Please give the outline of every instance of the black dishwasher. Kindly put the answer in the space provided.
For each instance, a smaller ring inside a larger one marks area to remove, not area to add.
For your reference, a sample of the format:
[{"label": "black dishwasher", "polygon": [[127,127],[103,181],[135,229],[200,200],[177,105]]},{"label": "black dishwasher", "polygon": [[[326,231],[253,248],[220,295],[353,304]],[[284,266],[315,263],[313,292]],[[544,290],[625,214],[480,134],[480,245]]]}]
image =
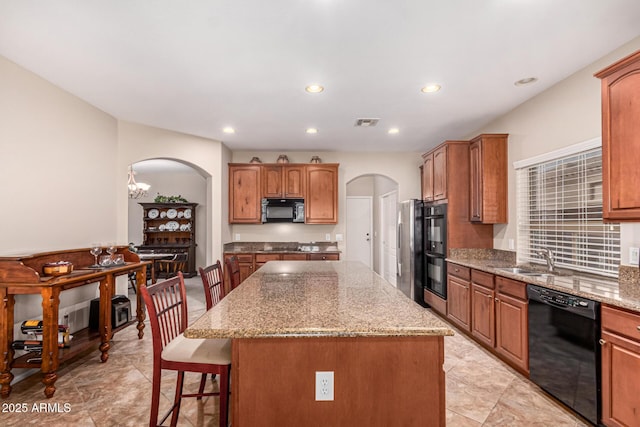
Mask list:
[{"label": "black dishwasher", "polygon": [[600,400],[600,346],[598,342],[600,337],[600,303],[584,298],[529,284],[527,288],[529,302],[528,309],[529,335],[529,355],[530,379],[547,392],[594,424],[598,424],[601,415]]}]

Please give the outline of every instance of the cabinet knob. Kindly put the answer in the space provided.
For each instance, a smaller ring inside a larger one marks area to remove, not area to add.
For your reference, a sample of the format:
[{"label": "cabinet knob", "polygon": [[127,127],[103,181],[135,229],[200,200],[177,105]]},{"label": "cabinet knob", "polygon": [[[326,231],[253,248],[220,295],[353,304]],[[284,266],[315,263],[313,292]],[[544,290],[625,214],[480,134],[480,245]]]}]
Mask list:
[{"label": "cabinet knob", "polygon": [[599,339],[599,344],[601,345],[605,345],[606,343],[607,342],[603,339]]},{"label": "cabinet knob", "polygon": [[495,301],[495,302],[499,302],[499,300],[496,296]]}]

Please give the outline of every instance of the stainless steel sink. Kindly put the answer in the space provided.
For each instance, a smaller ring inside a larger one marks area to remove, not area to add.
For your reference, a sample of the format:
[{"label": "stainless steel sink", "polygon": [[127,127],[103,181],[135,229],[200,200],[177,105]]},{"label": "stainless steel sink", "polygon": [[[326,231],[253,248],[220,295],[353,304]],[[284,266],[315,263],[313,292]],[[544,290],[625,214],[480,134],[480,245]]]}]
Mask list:
[{"label": "stainless steel sink", "polygon": [[525,276],[541,278],[545,279],[549,277],[554,277],[564,275],[558,272],[551,273],[547,272],[537,271],[525,268],[517,267],[498,267],[494,269],[496,270],[509,273],[522,275]]},{"label": "stainless steel sink", "polygon": [[539,272],[538,272],[528,269],[516,267],[501,267],[499,268],[494,268],[497,270],[509,273],[524,275],[532,275],[543,274]]}]

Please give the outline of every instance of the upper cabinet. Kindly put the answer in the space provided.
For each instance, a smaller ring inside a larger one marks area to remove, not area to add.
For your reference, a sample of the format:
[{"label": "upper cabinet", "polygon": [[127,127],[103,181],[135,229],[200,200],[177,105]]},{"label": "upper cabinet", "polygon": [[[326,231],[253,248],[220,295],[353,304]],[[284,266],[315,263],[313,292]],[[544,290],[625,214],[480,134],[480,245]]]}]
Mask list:
[{"label": "upper cabinet", "polygon": [[266,198],[304,198],[305,180],[305,165],[264,165],[262,169],[263,190],[262,195]]},{"label": "upper cabinet", "polygon": [[433,151],[433,200],[442,200],[447,198],[447,144]]},{"label": "upper cabinet", "polygon": [[640,181],[640,122],[640,55],[638,51],[594,75],[601,80],[602,118],[602,157],[603,179],[603,219],[613,221],[640,221],[640,192],[638,188]]},{"label": "upper cabinet", "polygon": [[310,224],[336,224],[338,220],[338,164],[311,164],[306,166],[306,184],[305,211],[305,223]]},{"label": "upper cabinet", "polygon": [[262,198],[300,198],[305,200],[305,224],[336,224],[338,208],[338,164],[229,164],[229,223],[253,223],[258,224],[262,222],[261,209]]},{"label": "upper cabinet", "polygon": [[262,197],[261,192],[262,189],[261,184],[262,168],[260,165],[248,164],[229,164],[229,223],[261,223],[261,201]]},{"label": "upper cabinet", "polygon": [[423,154],[422,179],[422,197],[424,201],[434,201],[433,186],[434,171],[433,168],[433,152]]},{"label": "upper cabinet", "polygon": [[482,134],[472,140],[470,144],[470,184],[469,188],[470,200],[470,221],[488,224],[507,223],[507,193],[508,189],[507,164],[507,144],[508,134]]}]

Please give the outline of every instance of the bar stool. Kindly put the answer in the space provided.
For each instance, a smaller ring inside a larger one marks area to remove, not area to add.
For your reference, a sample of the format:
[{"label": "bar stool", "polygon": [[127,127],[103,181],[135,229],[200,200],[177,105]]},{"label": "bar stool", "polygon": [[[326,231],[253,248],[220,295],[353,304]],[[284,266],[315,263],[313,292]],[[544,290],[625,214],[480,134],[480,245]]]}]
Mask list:
[{"label": "bar stool", "polygon": [[240,283],[240,275],[239,262],[237,257],[234,255],[225,259],[225,265],[228,272],[228,276],[230,281],[230,291],[236,288]]},{"label": "bar stool", "polygon": [[[231,359],[231,341],[227,339],[195,339],[185,338],[183,333],[188,323],[186,293],[182,272],[178,272],[177,276],[148,286],[141,286],[141,291],[148,313],[153,341],[153,366],[152,399],[149,427],[160,425],[171,415],[171,426],[176,426],[179,414],[182,397],[198,397],[219,395],[220,427],[227,427],[228,419],[228,404],[229,378]],[[183,394],[184,372],[199,372],[206,378],[207,373],[219,375],[220,393],[202,393],[202,389],[196,394]],[[178,371],[174,403],[158,424],[158,417],[162,369]]]}]

